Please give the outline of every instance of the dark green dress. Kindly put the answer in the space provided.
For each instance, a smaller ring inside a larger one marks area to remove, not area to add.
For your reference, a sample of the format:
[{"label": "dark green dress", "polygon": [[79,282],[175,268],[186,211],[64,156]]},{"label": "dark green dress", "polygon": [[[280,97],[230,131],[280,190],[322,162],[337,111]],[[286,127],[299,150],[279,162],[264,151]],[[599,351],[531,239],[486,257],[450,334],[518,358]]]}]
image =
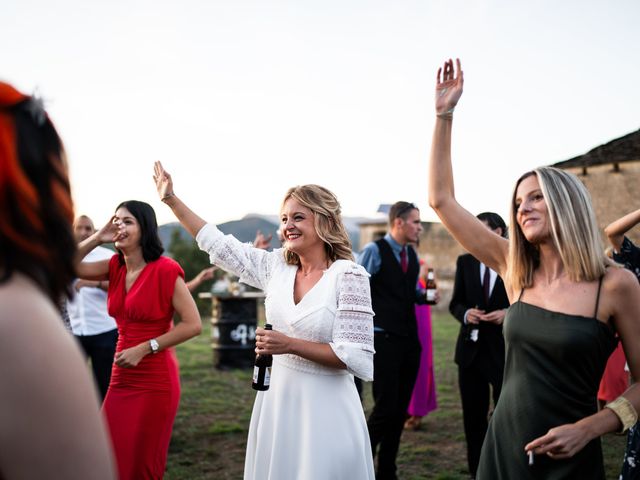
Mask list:
[{"label": "dark green dress", "polygon": [[617,342],[610,327],[594,318],[553,312],[518,300],[508,310],[504,324],[504,334],[506,346],[506,362],[501,395],[491,420],[483,445],[477,479],[482,480],[570,479],[605,479],[600,439],[593,440],[571,459],[555,460],[545,455],[536,455],[533,466],[529,466],[524,448],[527,443],[547,433],[550,428],[577,421],[597,411],[597,389],[608,358]]}]

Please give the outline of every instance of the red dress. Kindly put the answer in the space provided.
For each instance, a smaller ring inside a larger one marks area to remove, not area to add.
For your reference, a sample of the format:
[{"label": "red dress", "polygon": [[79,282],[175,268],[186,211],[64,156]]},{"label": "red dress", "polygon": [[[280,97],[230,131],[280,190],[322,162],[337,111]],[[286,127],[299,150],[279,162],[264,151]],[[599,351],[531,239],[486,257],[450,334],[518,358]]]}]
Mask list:
[{"label": "red dress", "polygon": [[[114,364],[109,388],[103,404],[103,412],[106,418],[118,467],[120,480],[161,479],[164,474],[171,433],[178,406],[180,391],[178,365],[173,349],[166,349],[158,353],[145,356],[135,368],[121,368]],[[166,333],[172,326],[173,309],[172,300],[176,279],[179,275],[184,278],[184,272],[176,262],[166,257],[147,263],[127,293],[125,288],[126,266],[120,264],[118,255],[113,255],[109,264],[108,313],[116,319],[119,335],[116,353]]]},{"label": "red dress", "polygon": [[629,386],[629,374],[625,370],[626,358],[622,346],[622,342],[618,342],[617,347],[610,356],[606,365],[600,384],[597,396],[599,400],[606,402],[610,402],[614,400],[624,392]]}]

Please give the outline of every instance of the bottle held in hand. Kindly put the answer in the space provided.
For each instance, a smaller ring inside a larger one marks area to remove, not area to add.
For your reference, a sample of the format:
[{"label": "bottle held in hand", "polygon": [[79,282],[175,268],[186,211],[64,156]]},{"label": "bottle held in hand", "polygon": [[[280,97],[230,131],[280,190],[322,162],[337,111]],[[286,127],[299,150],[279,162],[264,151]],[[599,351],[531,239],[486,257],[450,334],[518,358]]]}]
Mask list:
[{"label": "bottle held in hand", "polygon": [[435,277],[435,273],[433,268],[428,268],[426,283],[426,303],[429,305],[436,305],[436,297],[437,287]]},{"label": "bottle held in hand", "polygon": [[[252,388],[261,391],[265,391],[269,389],[270,383],[271,370],[273,358],[271,354],[257,354],[255,358],[253,378]],[[272,324],[265,324],[264,329],[267,330],[272,330]]]}]

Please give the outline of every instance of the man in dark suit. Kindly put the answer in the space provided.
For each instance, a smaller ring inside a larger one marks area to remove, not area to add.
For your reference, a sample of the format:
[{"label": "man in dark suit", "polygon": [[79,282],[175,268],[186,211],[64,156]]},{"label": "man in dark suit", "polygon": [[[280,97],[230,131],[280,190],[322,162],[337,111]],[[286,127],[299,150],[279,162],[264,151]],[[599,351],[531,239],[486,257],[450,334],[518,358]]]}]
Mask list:
[{"label": "man in dark suit", "polygon": [[[461,324],[455,352],[455,361],[459,368],[459,385],[462,404],[464,428],[467,444],[467,456],[470,475],[475,477],[483,441],[487,430],[490,401],[490,385],[493,392],[494,407],[499,398],[503,377],[505,350],[502,327],[506,311],[509,304],[503,281],[500,277],[470,254],[466,254],[458,257],[453,295],[449,308],[451,313]],[[507,229],[504,221],[497,213],[485,212],[477,216],[486,226],[497,234],[506,237]]]},{"label": "man in dark suit", "polygon": [[422,227],[418,208],[412,203],[400,201],[391,206],[389,213],[389,231],[384,238],[366,245],[357,260],[370,274],[372,305],[374,312],[374,375],[373,386],[374,408],[368,420],[368,425],[373,455],[378,457],[378,466],[376,476],[378,480],[396,480],[396,458],[411,396],[419,367],[421,347],[418,338],[415,311],[415,303],[424,301],[424,293],[420,294],[417,289],[419,266],[417,255],[409,244],[418,242]]}]

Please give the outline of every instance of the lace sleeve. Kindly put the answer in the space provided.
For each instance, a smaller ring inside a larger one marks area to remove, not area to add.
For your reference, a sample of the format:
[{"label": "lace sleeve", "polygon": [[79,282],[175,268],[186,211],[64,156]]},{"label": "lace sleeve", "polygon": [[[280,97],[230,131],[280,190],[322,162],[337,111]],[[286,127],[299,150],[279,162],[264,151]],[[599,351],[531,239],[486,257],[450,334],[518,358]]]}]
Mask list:
[{"label": "lace sleeve", "polygon": [[224,235],[215,225],[207,224],[198,232],[196,238],[199,248],[209,254],[211,263],[239,277],[240,282],[265,290],[269,280],[274,264],[281,252],[278,250],[271,252],[261,249],[255,248],[250,244],[241,242],[231,235]]},{"label": "lace sleeve", "polygon": [[373,311],[371,307],[369,276],[364,268],[352,263],[340,276],[338,282],[338,307],[334,323],[332,340],[330,344],[334,352],[347,367],[348,372],[366,381],[371,381],[373,377]]}]

